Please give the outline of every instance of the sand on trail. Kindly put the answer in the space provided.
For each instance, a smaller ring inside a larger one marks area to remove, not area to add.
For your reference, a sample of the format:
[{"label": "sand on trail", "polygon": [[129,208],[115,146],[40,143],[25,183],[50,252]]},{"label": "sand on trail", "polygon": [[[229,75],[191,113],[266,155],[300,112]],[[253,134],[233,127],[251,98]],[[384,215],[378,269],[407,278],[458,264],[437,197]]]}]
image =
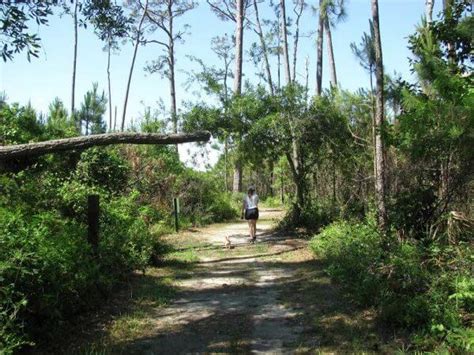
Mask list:
[{"label": "sand on trail", "polygon": [[[285,353],[292,352],[303,327],[294,320],[299,312],[284,305],[279,296],[286,283],[293,278],[295,270],[280,262],[279,257],[289,251],[303,247],[306,242],[300,239],[287,239],[272,230],[275,221],[282,217],[283,211],[276,209],[262,209],[258,225],[257,244],[248,247],[248,231],[247,222],[243,221],[213,226],[193,231],[193,237],[207,243],[209,247],[219,250],[219,255],[201,256],[197,250],[199,260],[190,277],[177,282],[178,294],[174,302],[166,307],[156,309],[148,316],[152,318],[151,327],[145,336],[120,346],[120,352],[136,354],[220,353]],[[224,236],[229,236],[234,249],[228,252],[223,250]],[[235,253],[239,248],[245,249],[244,253]]]}]

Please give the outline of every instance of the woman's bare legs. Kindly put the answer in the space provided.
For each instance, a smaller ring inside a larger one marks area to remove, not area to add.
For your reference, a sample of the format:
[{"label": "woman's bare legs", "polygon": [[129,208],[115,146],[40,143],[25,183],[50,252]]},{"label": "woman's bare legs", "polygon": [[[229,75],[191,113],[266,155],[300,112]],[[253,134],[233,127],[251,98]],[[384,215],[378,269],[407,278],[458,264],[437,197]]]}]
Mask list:
[{"label": "woman's bare legs", "polygon": [[249,233],[251,241],[255,241],[256,237],[256,220],[248,220],[249,229]]}]

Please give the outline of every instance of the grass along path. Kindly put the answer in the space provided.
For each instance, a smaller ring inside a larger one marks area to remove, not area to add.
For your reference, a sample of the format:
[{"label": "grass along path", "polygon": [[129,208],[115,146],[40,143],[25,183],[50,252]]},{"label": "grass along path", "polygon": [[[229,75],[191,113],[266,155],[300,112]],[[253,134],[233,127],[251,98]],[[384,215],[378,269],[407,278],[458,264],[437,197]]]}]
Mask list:
[{"label": "grass along path", "polygon": [[[173,247],[160,267],[150,268],[144,276],[138,274],[125,295],[123,291],[111,302],[114,315],[101,325],[87,346],[68,348],[85,353],[146,354],[205,353],[229,353],[344,352],[393,352],[395,343],[385,343],[383,331],[377,326],[372,310],[358,310],[342,299],[338,288],[327,278],[319,261],[315,260],[304,239],[287,236],[272,230],[276,221],[283,216],[283,210],[263,209],[258,226],[258,244],[250,245],[247,240],[247,224],[243,221],[214,225],[166,237],[166,242]],[[231,238],[233,249],[223,249],[225,235]]]}]

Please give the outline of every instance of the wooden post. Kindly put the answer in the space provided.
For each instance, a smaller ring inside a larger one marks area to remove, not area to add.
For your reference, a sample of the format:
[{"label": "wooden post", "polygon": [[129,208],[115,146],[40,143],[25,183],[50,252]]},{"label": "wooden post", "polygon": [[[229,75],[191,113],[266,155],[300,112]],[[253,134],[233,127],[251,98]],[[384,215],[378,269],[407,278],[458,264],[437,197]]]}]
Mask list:
[{"label": "wooden post", "polygon": [[88,242],[92,247],[95,252],[98,248],[99,236],[99,216],[100,212],[99,203],[99,195],[89,195],[88,198]]},{"label": "wooden post", "polygon": [[174,204],[174,208],[175,226],[175,231],[178,232],[179,230],[179,208],[178,199],[176,198],[173,199]]}]

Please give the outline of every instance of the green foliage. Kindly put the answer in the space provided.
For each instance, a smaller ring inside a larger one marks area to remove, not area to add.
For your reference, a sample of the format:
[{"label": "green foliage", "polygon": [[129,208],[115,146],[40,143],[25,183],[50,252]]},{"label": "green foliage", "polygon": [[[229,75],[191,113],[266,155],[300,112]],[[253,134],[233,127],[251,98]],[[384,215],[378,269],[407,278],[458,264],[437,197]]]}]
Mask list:
[{"label": "green foliage", "polygon": [[16,144],[25,143],[36,140],[40,140],[44,133],[44,129],[38,121],[34,110],[30,105],[21,107],[17,104],[11,105],[7,104],[0,106],[0,141],[6,144]]},{"label": "green foliage", "polygon": [[326,262],[328,273],[344,287],[352,299],[361,304],[376,306],[383,321],[393,327],[401,327],[415,331],[413,341],[421,348],[427,350],[439,347],[446,347],[450,350],[465,351],[472,349],[469,326],[466,316],[472,314],[474,285],[467,265],[470,261],[464,258],[472,259],[469,245],[462,243],[455,248],[450,245],[439,242],[424,246],[412,240],[392,244],[389,250],[383,249],[380,237],[373,222],[359,223],[342,221],[333,223],[312,239],[311,246],[314,252]]},{"label": "green foliage", "polygon": [[177,186],[180,192],[181,216],[188,219],[193,225],[200,225],[219,222],[235,218],[239,207],[236,207],[232,200],[231,194],[222,192],[216,189],[216,178],[208,173],[202,173],[189,170],[181,176],[177,183]]}]

